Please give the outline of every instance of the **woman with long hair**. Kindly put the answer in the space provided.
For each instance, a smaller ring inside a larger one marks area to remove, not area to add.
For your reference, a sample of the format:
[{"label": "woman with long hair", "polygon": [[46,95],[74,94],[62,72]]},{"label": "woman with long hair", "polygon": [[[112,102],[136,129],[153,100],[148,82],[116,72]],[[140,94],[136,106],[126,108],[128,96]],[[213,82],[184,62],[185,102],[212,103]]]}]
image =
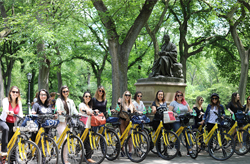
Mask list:
[{"label": "woman with long hair", "polygon": [[[57,131],[60,137],[61,135],[65,129],[67,125],[67,123],[65,117],[61,116],[62,112],[64,114],[74,115],[72,114],[78,114],[78,111],[77,111],[74,103],[73,100],[72,100],[68,98],[69,94],[69,90],[67,86],[62,86],[60,90],[60,96],[56,101],[56,105],[58,116],[58,118],[60,122],[57,127]],[[66,162],[64,163],[68,164],[69,162],[67,160],[67,150],[65,150],[63,156],[63,157]]]},{"label": "woman with long hair", "polygon": [[243,109],[244,113],[248,113],[250,109],[250,96],[247,97],[247,102],[243,107]]},{"label": "woman with long hair", "polygon": [[92,99],[93,104],[93,108],[91,109],[95,110],[99,110],[97,111],[104,113],[105,115],[106,111],[107,102],[106,98],[106,94],[105,90],[103,86],[99,86],[96,91],[94,97]]},{"label": "woman with long hair", "polygon": [[[176,122],[172,123],[174,132],[176,132],[181,126],[179,117],[180,115],[184,115],[189,112],[192,112],[192,109],[190,109],[189,105],[186,101],[184,97],[184,96],[183,92],[179,91],[176,91],[174,101],[171,102],[169,106],[169,111],[173,111],[174,114],[176,118]],[[190,149],[188,153],[187,151],[187,155],[193,155],[193,153]],[[181,156],[180,150],[178,155]]]},{"label": "woman with long hair", "polygon": [[143,112],[145,108],[145,107],[142,101],[141,100],[142,96],[142,92],[138,91],[137,91],[134,96],[134,100],[136,101],[133,101],[133,104],[138,112],[143,113]]},{"label": "woman with long hair", "polygon": [[199,126],[199,123],[203,122],[202,121],[203,116],[201,115],[204,115],[204,111],[202,105],[202,104],[204,101],[204,99],[200,96],[199,96],[196,98],[196,102],[194,106],[193,107],[193,111],[194,109],[197,115],[195,117],[195,124],[193,125],[193,129],[196,128],[200,127]]},{"label": "woman with long hair", "polygon": [[231,114],[232,115],[236,113],[237,113],[238,110],[241,110],[242,112],[243,108],[243,107],[240,101],[240,97],[238,93],[236,92],[234,93],[233,93],[231,97],[231,101],[228,103],[227,108],[228,110]]},{"label": "woman with long hair", "polygon": [[[152,104],[152,113],[155,114],[153,120],[152,124],[154,132],[157,129],[160,123],[160,122],[163,118],[163,111],[166,110],[167,110],[167,104],[165,100],[164,92],[162,90],[158,90],[160,91],[157,91],[154,102]],[[164,128],[167,129],[171,129],[171,124],[164,124]]]},{"label": "woman with long hair", "polygon": [[14,124],[17,120],[13,115],[15,114],[21,117],[23,117],[22,103],[21,102],[20,91],[18,87],[16,86],[12,86],[9,91],[8,96],[2,100],[3,108],[3,110],[0,117],[0,129],[2,132],[2,136],[1,155],[3,156],[7,156],[7,145],[10,140],[14,134],[13,129]]},{"label": "woman with long hair", "polygon": [[[125,91],[123,94],[123,96],[121,101],[121,103],[119,98],[118,103],[120,103],[120,107],[121,111],[120,112],[124,111],[133,113],[137,112],[132,102],[131,96],[132,96],[130,92],[129,91]],[[130,120],[129,120],[125,118],[120,117],[120,129],[121,135],[122,135],[128,125]],[[131,157],[132,147],[132,142],[133,141],[129,140],[129,154]],[[123,158],[125,155],[124,150],[122,150],[121,155]]]},{"label": "woman with long hair", "polygon": [[[79,104],[79,110],[82,115],[83,116],[88,117],[85,127],[86,128],[91,128],[91,116],[90,116],[93,112],[92,108],[92,104],[91,93],[87,91],[85,93],[84,91],[83,98],[83,102]],[[87,136],[84,142],[84,147],[86,151],[85,154],[87,160],[91,163],[95,163],[95,162],[91,157],[93,153],[93,152],[90,145],[89,136]],[[85,129],[83,129],[83,132],[82,130],[81,134],[83,133]]]},{"label": "woman with long hair", "polygon": [[[219,95],[217,93],[213,93],[211,96],[210,103],[207,107],[206,111],[203,118],[202,125],[205,122],[207,124],[207,128],[208,132],[210,132],[212,128],[213,128],[216,123],[220,124],[219,120],[218,122],[218,117],[219,116],[220,117],[224,117],[225,115],[225,113],[223,105],[220,104]],[[216,114],[214,113],[218,113]],[[219,115],[218,116],[217,115],[217,114]]]}]

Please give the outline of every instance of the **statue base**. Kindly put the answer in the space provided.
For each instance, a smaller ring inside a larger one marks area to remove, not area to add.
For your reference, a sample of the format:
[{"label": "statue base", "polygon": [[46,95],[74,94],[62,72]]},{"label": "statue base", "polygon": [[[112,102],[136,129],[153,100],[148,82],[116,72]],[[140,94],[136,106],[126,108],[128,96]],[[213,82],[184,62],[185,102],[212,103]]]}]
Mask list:
[{"label": "statue base", "polygon": [[134,84],[136,87],[136,91],[141,91],[143,96],[142,99],[143,102],[147,109],[151,105],[155,98],[157,91],[162,90],[163,90],[167,104],[169,105],[174,99],[175,94],[178,90],[184,93],[185,93],[185,87],[187,86],[185,82],[184,84],[184,80],[183,78],[167,77],[163,77],[150,77],[146,79],[140,79]]}]

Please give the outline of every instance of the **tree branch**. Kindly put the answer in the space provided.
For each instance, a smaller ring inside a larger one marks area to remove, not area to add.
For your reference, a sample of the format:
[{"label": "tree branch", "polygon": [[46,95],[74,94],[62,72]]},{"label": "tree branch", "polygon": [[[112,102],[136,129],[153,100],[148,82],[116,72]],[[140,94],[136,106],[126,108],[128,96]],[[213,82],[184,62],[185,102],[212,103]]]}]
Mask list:
[{"label": "tree branch", "polygon": [[238,0],[238,2],[242,3],[248,10],[250,13],[250,4],[248,3],[244,0]]},{"label": "tree branch", "polygon": [[169,0],[167,0],[167,2],[166,3],[163,11],[158,22],[153,31],[155,33],[157,33],[163,21],[163,20],[168,8]]},{"label": "tree branch", "polygon": [[146,50],[138,57],[131,63],[129,64],[128,69],[128,70],[135,64],[142,59],[142,56],[143,58],[151,45],[152,43],[151,41],[150,43]]}]

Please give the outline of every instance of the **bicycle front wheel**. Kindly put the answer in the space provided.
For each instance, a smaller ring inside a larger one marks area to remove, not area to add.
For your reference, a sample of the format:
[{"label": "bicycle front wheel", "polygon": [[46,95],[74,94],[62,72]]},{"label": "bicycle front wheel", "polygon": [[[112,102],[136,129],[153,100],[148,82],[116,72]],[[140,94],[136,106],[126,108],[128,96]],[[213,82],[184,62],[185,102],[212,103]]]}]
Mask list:
[{"label": "bicycle front wheel", "polygon": [[67,161],[70,163],[77,163],[81,164],[84,158],[86,161],[84,154],[83,143],[80,138],[74,135],[70,135],[69,138],[69,140],[66,139],[63,144],[62,146],[61,155],[62,163],[65,164],[66,160]]},{"label": "bicycle front wheel", "polygon": [[156,149],[158,153],[158,155],[162,158],[166,160],[170,160],[176,157],[180,149],[180,142],[179,138],[174,131],[164,130],[164,135],[161,133],[160,133],[156,143]]},{"label": "bicycle front wheel", "polygon": [[249,152],[250,146],[249,137],[250,137],[249,133],[245,130],[238,130],[238,136],[236,132],[234,136],[235,142],[235,153],[238,155],[244,155]]},{"label": "bicycle front wheel", "polygon": [[139,162],[143,161],[146,157],[149,151],[149,143],[147,138],[146,135],[140,132],[133,132],[133,138],[131,133],[126,140],[125,147],[125,151],[129,159],[133,162]]},{"label": "bicycle front wheel", "polygon": [[233,138],[233,137],[228,134],[224,133],[222,133],[220,139],[221,137],[221,147],[219,144],[219,140],[217,136],[217,134],[213,136],[210,140],[208,144],[208,151],[211,157],[212,156],[214,159],[222,161],[227,159],[231,157],[234,153],[235,149],[235,142]]},{"label": "bicycle front wheel", "polygon": [[198,146],[195,135],[190,131],[187,131],[187,137],[189,138],[186,138],[187,151],[190,152],[191,149],[192,153],[193,154],[189,154],[192,159],[193,159],[197,158],[198,154]]},{"label": "bicycle front wheel", "polygon": [[[28,140],[24,140],[21,138],[17,141],[10,151],[10,152],[8,155],[8,163],[11,163],[15,161],[16,163],[21,164],[23,163],[28,164],[28,163],[33,164],[38,164],[42,163],[41,152],[38,146],[33,142]],[[18,145],[18,142],[21,142],[21,145]]]},{"label": "bicycle front wheel", "polygon": [[48,164],[58,164],[59,162],[59,152],[56,142],[51,138],[46,136],[44,140],[44,148],[45,149],[41,148],[42,158],[42,162]]},{"label": "bicycle front wheel", "polygon": [[115,160],[119,155],[120,153],[121,147],[120,140],[118,136],[114,130],[108,129],[105,137],[107,144],[107,153],[106,158],[111,161]]}]

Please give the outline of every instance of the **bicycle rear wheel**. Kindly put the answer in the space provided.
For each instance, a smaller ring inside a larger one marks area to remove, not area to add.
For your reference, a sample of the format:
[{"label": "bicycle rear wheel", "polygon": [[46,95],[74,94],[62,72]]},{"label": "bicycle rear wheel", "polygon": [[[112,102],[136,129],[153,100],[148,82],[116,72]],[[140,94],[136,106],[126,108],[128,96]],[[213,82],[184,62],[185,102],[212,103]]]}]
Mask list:
[{"label": "bicycle rear wheel", "polygon": [[149,151],[149,143],[147,138],[146,135],[140,132],[133,132],[133,137],[134,143],[132,140],[132,134],[129,135],[126,141],[125,146],[125,151],[129,159],[133,162],[139,162],[143,161],[146,157]]},{"label": "bicycle rear wheel", "polygon": [[214,159],[222,161],[227,159],[231,157],[234,153],[235,149],[235,142],[233,138],[233,137],[228,134],[224,133],[222,133],[221,136],[221,141],[222,145],[220,148],[217,134],[213,135],[208,144],[208,149],[210,156],[212,156]]},{"label": "bicycle rear wheel", "polygon": [[238,130],[238,132],[239,136],[238,137],[236,132],[234,136],[235,142],[235,153],[238,155],[245,155],[250,149],[250,143],[249,138],[250,140],[249,136],[250,137],[249,133],[245,130]]},{"label": "bicycle rear wheel", "polygon": [[197,142],[198,148],[197,152],[198,151],[199,154],[201,150],[205,148],[204,147],[203,144],[204,146],[203,141],[203,136],[202,132],[201,132],[197,129],[193,129],[193,134],[195,137]]},{"label": "bicycle rear wheel", "polygon": [[67,161],[70,163],[77,163],[81,164],[84,158],[86,161],[84,154],[83,143],[80,138],[74,135],[70,135],[69,138],[68,142],[67,139],[64,142],[62,146],[61,153],[61,159],[63,164]]},{"label": "bicycle rear wheel", "polygon": [[158,153],[158,155],[162,158],[166,160],[170,160],[176,157],[180,149],[180,141],[178,136],[177,136],[175,132],[167,130],[164,130],[164,136],[161,131],[158,138],[156,142],[156,149]]},{"label": "bicycle rear wheel", "polygon": [[109,129],[108,128],[107,133],[105,137],[107,144],[107,153],[106,158],[111,161],[115,160],[119,155],[120,153],[121,147],[120,140],[118,136],[114,130]]},{"label": "bicycle rear wheel", "polygon": [[[19,138],[17,142],[15,144],[10,151],[8,155],[8,163],[11,163],[15,161],[16,163],[21,164],[28,164],[26,163],[35,164],[42,163],[41,151],[40,150],[38,146],[33,142],[28,140],[24,140],[21,138]],[[21,142],[21,145],[19,146],[18,147],[18,142]]]}]

